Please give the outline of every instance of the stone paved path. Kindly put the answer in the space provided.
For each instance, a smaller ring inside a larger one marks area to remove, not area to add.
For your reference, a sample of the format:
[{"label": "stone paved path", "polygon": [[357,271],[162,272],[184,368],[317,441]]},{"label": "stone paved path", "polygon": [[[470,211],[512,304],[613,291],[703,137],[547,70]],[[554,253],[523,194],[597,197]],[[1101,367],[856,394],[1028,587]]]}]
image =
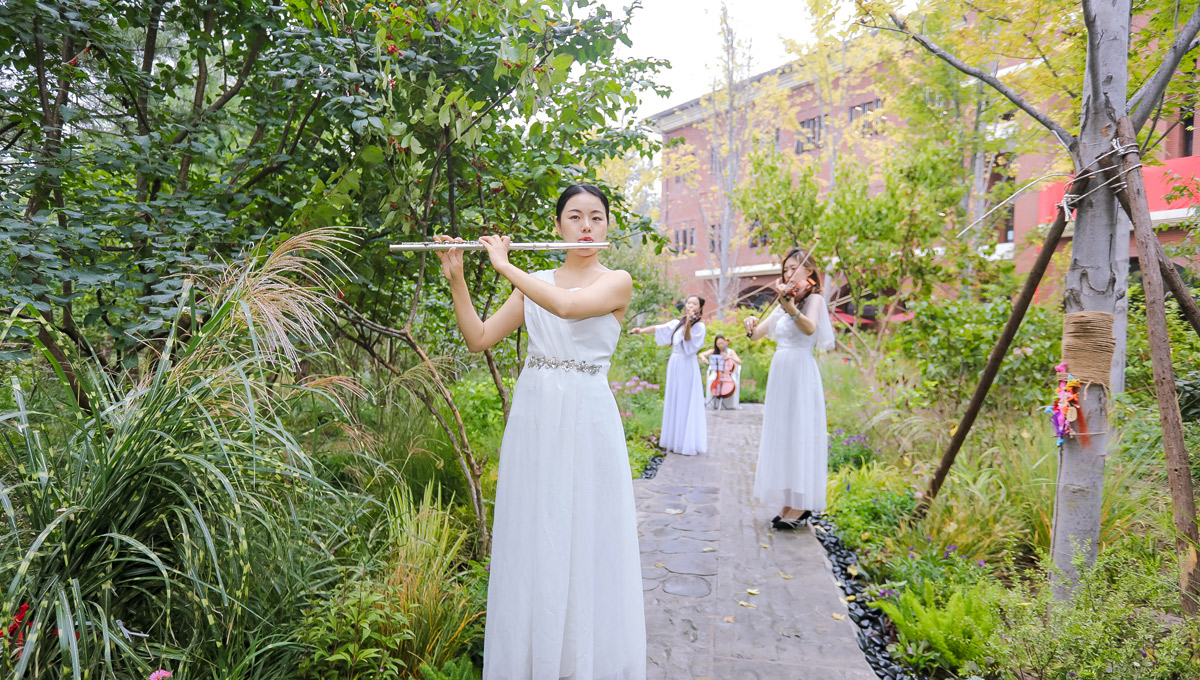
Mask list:
[{"label": "stone paved path", "polygon": [[824,550],[807,528],[797,532],[771,532],[768,521],[779,508],[759,506],[752,496],[753,474],[761,425],[762,405],[746,404],[741,411],[708,412],[709,453],[694,457],[670,455],[654,479],[635,481],[642,558],[648,638],[649,680],[871,680],[876,677],[856,645],[854,626],[832,576]]}]

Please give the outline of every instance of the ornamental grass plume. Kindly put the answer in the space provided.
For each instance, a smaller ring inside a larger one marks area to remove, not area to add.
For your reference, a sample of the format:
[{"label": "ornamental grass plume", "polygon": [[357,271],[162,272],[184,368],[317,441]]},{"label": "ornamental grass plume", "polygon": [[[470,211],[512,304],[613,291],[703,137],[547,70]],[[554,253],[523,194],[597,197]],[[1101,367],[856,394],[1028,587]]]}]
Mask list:
[{"label": "ornamental grass plume", "polygon": [[[182,658],[212,669],[214,676],[240,655],[284,669],[299,652],[298,643],[287,643],[286,628],[299,619],[305,601],[323,592],[322,574],[337,570],[334,550],[312,550],[313,545],[341,544],[367,501],[317,478],[310,459],[274,411],[297,393],[322,397],[338,408],[338,393],[361,394],[345,379],[321,379],[293,385],[302,347],[322,346],[321,328],[331,274],[343,266],[336,257],[349,241],[340,231],[317,230],[285,240],[273,253],[254,252],[211,286],[186,284],[176,300],[176,321],[164,338],[155,339],[151,364],[133,385],[121,385],[89,357],[71,357],[70,368],[90,398],[90,410],[77,404],[64,377],[61,400],[39,410],[17,378],[12,377],[13,412],[0,414],[0,483],[1,621],[12,621],[23,603],[28,604],[20,653],[0,654],[0,677],[142,677],[153,659]],[[147,637],[133,640],[124,630],[144,631]]]}]

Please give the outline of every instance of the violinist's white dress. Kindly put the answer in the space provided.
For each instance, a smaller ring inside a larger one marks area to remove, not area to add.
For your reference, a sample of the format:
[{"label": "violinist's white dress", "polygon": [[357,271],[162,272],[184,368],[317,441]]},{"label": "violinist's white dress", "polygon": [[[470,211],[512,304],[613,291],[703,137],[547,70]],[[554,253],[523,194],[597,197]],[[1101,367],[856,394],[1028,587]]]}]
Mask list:
[{"label": "violinist's white dress", "polygon": [[[558,318],[526,298],[524,310],[530,341],[527,361],[515,386],[511,410],[502,442],[493,531],[484,658],[484,680],[643,680],[646,676],[646,638],[639,549],[630,466],[619,412],[607,379],[607,371],[620,334],[620,323],[612,314],[580,320]],[[540,271],[533,275],[554,284],[553,271]]]},{"label": "violinist's white dress", "polygon": [[805,335],[781,308],[777,308],[764,322],[777,342],[777,348],[771,362],[765,396],[763,426],[753,494],[765,503],[819,512],[826,508],[826,489],[828,446],[824,392],[818,364],[814,355],[814,348],[825,350],[834,348],[834,337],[825,300],[818,294],[811,294],[804,302],[806,311],[817,310],[817,329],[813,335]]},{"label": "violinist's white dress", "polygon": [[672,352],[668,361],[660,444],[666,450],[686,455],[705,453],[707,448],[706,418],[702,385],[697,354],[704,345],[706,329],[702,321],[693,325],[690,332],[691,338],[685,340],[685,330],[679,327],[680,321],[676,319],[656,327],[655,338],[658,345],[672,345]]}]

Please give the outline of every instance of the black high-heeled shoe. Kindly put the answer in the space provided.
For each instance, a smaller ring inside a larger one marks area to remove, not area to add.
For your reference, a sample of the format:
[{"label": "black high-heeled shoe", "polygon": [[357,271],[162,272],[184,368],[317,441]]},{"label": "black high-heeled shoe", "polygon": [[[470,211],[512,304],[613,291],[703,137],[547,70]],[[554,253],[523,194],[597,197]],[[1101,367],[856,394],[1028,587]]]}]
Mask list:
[{"label": "black high-heeled shoe", "polygon": [[799,528],[803,525],[799,519],[785,519],[778,517],[772,521],[772,528],[776,530],[794,530]]}]

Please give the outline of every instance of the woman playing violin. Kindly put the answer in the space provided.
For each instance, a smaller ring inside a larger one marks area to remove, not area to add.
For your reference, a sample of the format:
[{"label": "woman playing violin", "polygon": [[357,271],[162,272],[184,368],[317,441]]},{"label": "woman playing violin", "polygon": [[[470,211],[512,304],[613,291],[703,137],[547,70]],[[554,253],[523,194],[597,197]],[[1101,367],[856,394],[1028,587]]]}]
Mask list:
[{"label": "woman playing violin", "polygon": [[707,451],[707,435],[701,379],[696,358],[697,353],[704,344],[705,325],[701,320],[704,300],[696,295],[686,297],[682,317],[662,324],[630,329],[631,334],[654,334],[658,345],[672,345],[672,350],[667,369],[660,445],[667,450],[686,455],[693,455]]},{"label": "woman playing violin", "polygon": [[777,340],[777,348],[771,362],[765,396],[763,425],[754,489],[755,496],[765,502],[781,502],[782,509],[771,521],[775,529],[797,529],[814,513],[822,512],[826,506],[827,437],[824,392],[814,349],[833,349],[834,339],[827,303],[819,291],[821,278],[807,250],[793,248],[783,260],[781,281],[775,286],[781,295],[779,305],[761,324],[756,317],[745,318],[745,328],[752,341],[770,334]]}]

